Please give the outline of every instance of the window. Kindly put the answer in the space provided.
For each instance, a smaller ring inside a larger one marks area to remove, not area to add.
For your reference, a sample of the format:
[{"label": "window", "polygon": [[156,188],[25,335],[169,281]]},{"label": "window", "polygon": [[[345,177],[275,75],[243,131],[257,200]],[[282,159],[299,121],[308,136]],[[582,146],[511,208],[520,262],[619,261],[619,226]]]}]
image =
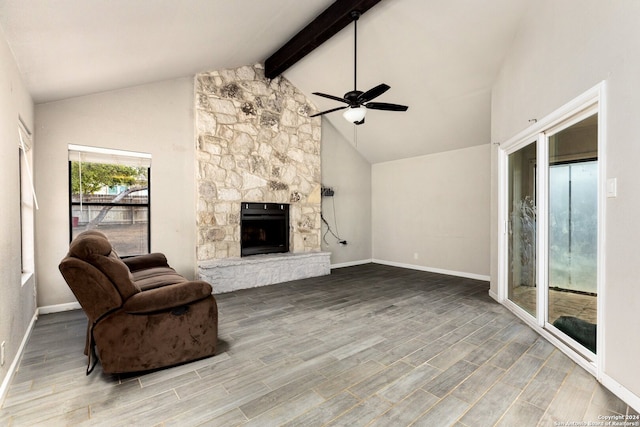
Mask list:
[{"label": "window", "polygon": [[32,159],[32,145],[31,134],[21,120],[19,120],[18,129],[18,155],[20,182],[20,220],[21,242],[21,254],[22,284],[24,285],[34,271],[34,209],[37,209],[37,201],[34,190],[31,171]]},{"label": "window", "polygon": [[138,255],[150,252],[150,179],[151,154],[69,145],[69,196],[70,206],[69,210],[70,240],[85,230],[96,229],[107,235],[117,253],[121,256]]}]

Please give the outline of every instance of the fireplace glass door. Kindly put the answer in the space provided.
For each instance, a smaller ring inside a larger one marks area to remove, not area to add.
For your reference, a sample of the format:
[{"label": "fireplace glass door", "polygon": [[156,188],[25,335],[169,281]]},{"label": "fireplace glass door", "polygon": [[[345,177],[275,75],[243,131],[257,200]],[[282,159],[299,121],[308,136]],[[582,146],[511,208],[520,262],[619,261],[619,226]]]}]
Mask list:
[{"label": "fireplace glass door", "polygon": [[285,204],[263,203],[242,203],[241,210],[241,256],[275,253],[289,252],[289,205]]}]

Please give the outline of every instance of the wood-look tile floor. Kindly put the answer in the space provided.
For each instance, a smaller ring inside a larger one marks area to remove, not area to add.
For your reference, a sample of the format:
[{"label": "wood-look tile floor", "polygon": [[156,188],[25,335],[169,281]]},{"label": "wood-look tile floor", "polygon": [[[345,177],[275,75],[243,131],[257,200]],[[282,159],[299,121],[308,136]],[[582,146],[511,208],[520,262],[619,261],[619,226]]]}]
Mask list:
[{"label": "wood-look tile floor", "polygon": [[488,284],[484,282],[373,264],[333,270],[332,275],[217,295],[220,317],[219,327],[220,349],[215,357],[145,374],[125,376],[102,375],[99,364],[91,375],[85,376],[86,359],[83,355],[86,319],[80,310],[40,316],[0,411],[0,425],[25,426],[85,425],[248,426],[494,426],[553,426],[555,421],[597,421],[599,415],[635,413],[582,369],[488,296]]}]

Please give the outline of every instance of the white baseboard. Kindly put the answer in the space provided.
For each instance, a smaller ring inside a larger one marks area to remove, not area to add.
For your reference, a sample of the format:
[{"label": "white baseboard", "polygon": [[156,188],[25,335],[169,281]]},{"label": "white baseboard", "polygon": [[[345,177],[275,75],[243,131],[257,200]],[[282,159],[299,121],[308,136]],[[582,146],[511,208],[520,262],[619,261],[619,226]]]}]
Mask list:
[{"label": "white baseboard", "polygon": [[493,292],[490,288],[489,292],[489,296],[497,302],[500,303],[500,301],[497,293]]},{"label": "white baseboard", "polygon": [[333,264],[329,267],[332,269],[355,266],[360,265],[369,264],[373,262],[372,259],[366,259],[364,260],[352,261],[348,262]]},{"label": "white baseboard", "polygon": [[0,387],[0,407],[4,401],[5,395],[12,379],[17,369],[25,347],[29,339],[39,315],[81,309],[80,303],[76,302],[61,304],[40,307],[36,309],[15,356]]},{"label": "white baseboard", "polygon": [[372,259],[372,262],[375,263],[392,266],[410,269],[435,273],[460,277],[478,280],[486,281],[490,281],[490,276],[486,275],[481,275],[473,273],[462,272],[422,266],[416,265],[383,260],[376,259]]},{"label": "white baseboard", "polygon": [[71,302],[73,303],[68,303],[44,306],[38,308],[38,314],[42,315],[43,314],[49,314],[54,313],[74,310],[81,309],[80,303],[76,302]]},{"label": "white baseboard", "polygon": [[623,386],[615,380],[603,372],[601,382],[605,387],[637,412],[640,412],[640,397],[636,395]]},{"label": "white baseboard", "polygon": [[36,321],[38,317],[38,310],[36,310],[27,329],[16,354],[4,378],[0,387],[0,408],[4,402],[5,396],[12,379],[16,371],[22,356],[24,350],[32,332]]}]

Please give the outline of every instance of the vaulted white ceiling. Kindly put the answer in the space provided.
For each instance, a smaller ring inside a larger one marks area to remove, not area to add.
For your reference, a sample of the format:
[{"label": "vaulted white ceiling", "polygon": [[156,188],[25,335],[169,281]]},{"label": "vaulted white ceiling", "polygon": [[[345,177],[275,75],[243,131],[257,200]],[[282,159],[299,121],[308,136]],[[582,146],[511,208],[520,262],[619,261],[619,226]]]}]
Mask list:
[{"label": "vaulted white ceiling", "polygon": [[[334,1],[330,0],[36,0],[0,0],[0,26],[15,56],[26,84],[36,103],[46,102],[190,75],[202,71],[235,67],[262,62]],[[409,105],[408,112],[368,111],[365,125],[357,126],[347,123],[339,111],[323,116],[370,161],[374,163],[490,143],[490,90],[530,1],[524,0],[383,0],[358,20],[358,89],[364,91],[380,83],[387,83],[392,88],[375,101]],[[310,94],[317,91],[340,96],[353,89],[353,28],[351,24],[283,74],[312,99],[321,111],[341,104]]]}]

